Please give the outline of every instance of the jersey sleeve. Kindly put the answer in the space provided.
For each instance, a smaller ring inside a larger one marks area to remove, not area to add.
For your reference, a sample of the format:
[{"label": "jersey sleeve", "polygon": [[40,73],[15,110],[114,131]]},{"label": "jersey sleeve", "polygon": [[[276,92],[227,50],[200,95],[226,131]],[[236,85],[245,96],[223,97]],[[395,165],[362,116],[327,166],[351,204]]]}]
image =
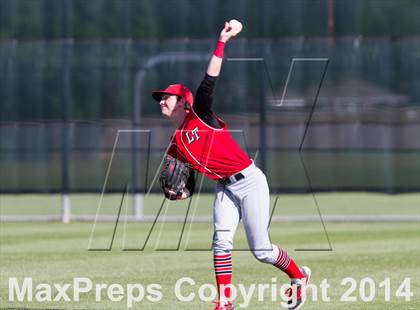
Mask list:
[{"label": "jersey sleeve", "polygon": [[213,93],[215,85],[217,78],[206,74],[200,85],[197,90],[195,100],[193,105],[193,109],[196,114],[205,122],[209,125],[216,128],[221,128],[221,127],[214,114],[212,110],[213,98]]}]

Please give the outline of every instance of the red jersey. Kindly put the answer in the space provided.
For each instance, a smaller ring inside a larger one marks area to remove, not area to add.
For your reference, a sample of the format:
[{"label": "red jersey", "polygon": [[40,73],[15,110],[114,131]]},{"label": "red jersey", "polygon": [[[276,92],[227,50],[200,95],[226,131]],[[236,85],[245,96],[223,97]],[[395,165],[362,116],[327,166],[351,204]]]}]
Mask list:
[{"label": "red jersey", "polygon": [[192,165],[193,168],[211,179],[216,180],[231,176],[248,167],[252,162],[251,160],[235,141],[228,130],[225,122],[216,116],[216,118],[222,128],[216,128],[212,127],[199,118],[192,109],[187,115],[183,123],[177,130],[172,138],[172,142],[168,150],[168,154]]}]

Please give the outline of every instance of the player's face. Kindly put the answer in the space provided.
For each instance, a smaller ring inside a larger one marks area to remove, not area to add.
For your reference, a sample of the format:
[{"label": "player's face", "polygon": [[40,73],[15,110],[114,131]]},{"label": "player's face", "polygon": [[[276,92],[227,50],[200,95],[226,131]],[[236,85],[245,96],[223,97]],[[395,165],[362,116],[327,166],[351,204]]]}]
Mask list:
[{"label": "player's face", "polygon": [[185,116],[184,102],[183,100],[178,98],[178,96],[172,95],[163,95],[161,100],[160,103],[161,111],[162,115],[163,115],[169,118],[179,118]]}]

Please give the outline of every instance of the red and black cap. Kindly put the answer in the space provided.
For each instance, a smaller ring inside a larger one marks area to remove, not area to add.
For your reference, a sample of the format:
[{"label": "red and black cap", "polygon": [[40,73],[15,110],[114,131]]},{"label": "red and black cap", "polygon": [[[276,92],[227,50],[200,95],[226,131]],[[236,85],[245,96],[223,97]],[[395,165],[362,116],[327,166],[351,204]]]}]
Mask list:
[{"label": "red and black cap", "polygon": [[166,88],[167,89],[154,91],[152,94],[152,96],[156,101],[160,102],[163,95],[167,94],[171,95],[175,95],[184,98],[187,103],[191,106],[193,105],[194,98],[191,92],[185,85],[181,84],[172,84],[174,85],[170,85]]}]

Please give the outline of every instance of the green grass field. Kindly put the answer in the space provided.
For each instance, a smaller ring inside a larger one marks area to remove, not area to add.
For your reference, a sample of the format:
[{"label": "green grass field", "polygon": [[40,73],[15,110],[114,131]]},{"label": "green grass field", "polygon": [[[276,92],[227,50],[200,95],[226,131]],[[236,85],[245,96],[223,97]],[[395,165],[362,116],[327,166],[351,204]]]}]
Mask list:
[{"label": "green grass field", "polygon": [[[73,278],[88,277],[94,284],[121,284],[125,290],[128,284],[138,283],[146,286],[153,283],[159,284],[162,297],[159,301],[153,302],[146,299],[134,303],[133,309],[212,309],[211,301],[201,301],[198,296],[199,287],[206,283],[214,284],[211,252],[207,250],[211,246],[212,228],[211,223],[200,223],[186,226],[178,252],[174,251],[177,247],[181,235],[182,223],[159,223],[151,233],[145,251],[122,251],[123,248],[138,248],[145,242],[151,223],[131,223],[118,225],[112,251],[88,251],[89,238],[92,230],[92,223],[75,223],[66,224],[48,222],[0,223],[0,308],[31,309],[127,309],[127,299],[125,294],[121,301],[110,301],[103,289],[100,302],[95,300],[95,287],[90,293],[81,294],[79,301],[37,302],[35,298],[37,284],[73,284]],[[313,273],[312,283],[318,287],[318,291],[309,291],[309,299],[303,309],[420,309],[420,222],[402,223],[339,223],[327,222],[326,225],[333,251],[296,251],[297,248],[313,249],[317,248],[328,249],[328,243],[320,223],[303,223],[272,223],[270,228],[272,241],[286,248],[298,263],[310,266]],[[392,196],[371,194],[327,194],[317,195],[321,209],[329,214],[403,214],[417,216],[419,211],[418,194]],[[270,288],[262,292],[259,300],[257,288],[247,309],[282,309],[278,295],[276,301],[272,301],[271,291],[274,282],[279,290],[281,285],[288,282],[287,277],[273,267],[257,262],[250,252],[241,250],[233,252],[234,268],[234,284],[243,284],[248,291],[252,284],[270,284]],[[35,206],[45,206],[46,210],[56,210],[58,197],[50,196],[51,201],[32,196],[2,196],[2,214],[22,214],[29,209],[32,200]],[[9,278],[17,277],[20,287],[24,277],[33,277],[34,301],[9,301]],[[288,195],[279,197],[283,200],[278,213],[307,214],[307,210],[312,210],[311,197],[306,195]],[[113,223],[98,223],[93,234],[92,247],[107,246],[112,241]],[[182,302],[174,295],[175,284],[181,277],[191,277],[196,285],[185,284],[182,288],[182,294],[196,293],[196,297],[190,302]],[[96,205],[98,196],[73,196],[75,210],[83,211],[83,205]],[[395,295],[405,278],[410,278],[410,300]],[[342,284],[343,279],[349,277],[354,278],[357,287],[349,295],[357,300],[350,302],[341,300],[350,287],[350,283]],[[235,240],[235,249],[248,249],[241,224]],[[328,292],[329,302],[321,299],[320,285],[325,278],[330,285]],[[238,310],[245,301],[240,293],[236,304]],[[389,302],[384,281],[389,278]],[[72,299],[73,286],[66,291]],[[109,196],[108,199],[118,201],[117,197]],[[52,299],[57,293],[53,288]],[[168,207],[168,213],[175,209]],[[211,290],[206,290],[207,297]],[[205,200],[210,201],[210,195]]]},{"label": "green grass field", "polygon": [[[1,305],[6,308],[93,309],[126,309],[126,298],[119,302],[112,302],[104,295],[101,302],[96,302],[94,293],[82,294],[79,302],[8,302],[8,277],[16,277],[21,281],[23,277],[32,277],[35,285],[41,283],[71,283],[74,277],[88,277],[95,283],[118,283],[124,286],[129,283],[139,283],[146,285],[156,283],[161,285],[162,299],[158,302],[143,301],[135,304],[135,309],[211,309],[211,303],[199,301],[198,297],[191,302],[177,301],[174,291],[175,282],[182,277],[191,277],[198,284],[194,286],[184,285],[183,293],[198,292],[199,285],[213,282],[210,251],[154,251],[157,238],[153,237],[146,251],[130,252],[121,250],[120,236],[116,239],[113,251],[107,252],[86,251],[91,225],[87,223],[75,223],[67,225],[56,223],[6,223],[1,226],[1,278],[0,287]],[[309,301],[304,309],[418,309],[420,305],[420,283],[419,258],[420,244],[418,223],[348,223],[344,224],[332,223],[327,224],[333,248],[332,252],[295,252],[294,248],[317,245],[325,239],[314,223],[302,224],[274,224],[271,229],[272,240],[283,245],[296,260],[311,267],[313,272],[313,283],[318,286],[324,278],[332,285],[329,291],[330,302],[320,302],[321,295],[318,291],[318,301]],[[254,283],[272,283],[272,277],[276,277],[278,286],[287,281],[286,277],[272,267],[258,262],[246,251],[234,252],[234,281],[248,286]],[[210,244],[211,232],[206,224],[198,224],[190,241],[189,248],[204,248]],[[360,281],[369,276],[375,283],[376,297],[370,302],[360,301],[359,289]],[[350,286],[340,284],[345,277],[353,277],[359,284],[351,296],[357,296],[358,302],[344,302],[339,300]],[[265,301],[259,302],[256,293],[248,309],[281,309],[278,303],[270,300],[270,293],[265,293]],[[394,294],[405,277],[411,278],[411,290],[414,294],[409,302]],[[386,278],[390,278],[391,289],[390,302],[385,301],[384,288],[379,288],[379,283]],[[243,231],[239,231],[235,242],[237,248],[246,248]],[[146,228],[140,224],[134,224],[127,228],[132,236],[137,232],[144,232]],[[177,237],[177,224],[169,224],[163,233]],[[109,231],[103,228],[98,233],[99,238],[108,238]],[[171,247],[172,240],[165,237],[161,246]],[[242,302],[240,297],[236,305]]]},{"label": "green grass field", "polygon": [[[420,193],[392,195],[360,192],[338,193],[332,193],[316,193],[315,197],[323,215],[374,215],[378,214],[385,215],[420,215]],[[60,207],[61,201],[60,195],[0,195],[0,215],[59,215],[61,211]],[[312,194],[280,194],[274,215],[317,215],[317,208]],[[91,194],[71,194],[70,198],[71,204],[71,213],[75,215],[95,215],[101,195]],[[190,211],[198,215],[212,215],[213,194],[209,194],[194,195]],[[121,194],[106,194],[103,199],[98,215],[105,215],[116,214],[121,203]],[[151,194],[144,197],[144,215],[155,215],[164,199],[162,194]],[[185,214],[189,200],[175,202],[168,202],[168,215],[178,215]],[[126,196],[123,213],[128,206],[128,213],[131,213],[131,196]],[[276,195],[271,195],[271,207],[275,203]]]}]

